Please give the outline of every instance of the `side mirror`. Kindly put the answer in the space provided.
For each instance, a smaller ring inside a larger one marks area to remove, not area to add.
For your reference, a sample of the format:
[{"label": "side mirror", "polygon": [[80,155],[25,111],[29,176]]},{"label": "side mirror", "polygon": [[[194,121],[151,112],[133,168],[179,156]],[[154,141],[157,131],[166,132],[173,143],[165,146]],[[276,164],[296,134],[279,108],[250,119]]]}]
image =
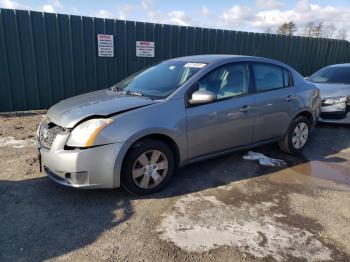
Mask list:
[{"label": "side mirror", "polygon": [[212,92],[204,90],[199,90],[193,93],[191,98],[189,101],[189,103],[193,105],[198,104],[208,103],[212,102],[216,99],[216,95]]}]

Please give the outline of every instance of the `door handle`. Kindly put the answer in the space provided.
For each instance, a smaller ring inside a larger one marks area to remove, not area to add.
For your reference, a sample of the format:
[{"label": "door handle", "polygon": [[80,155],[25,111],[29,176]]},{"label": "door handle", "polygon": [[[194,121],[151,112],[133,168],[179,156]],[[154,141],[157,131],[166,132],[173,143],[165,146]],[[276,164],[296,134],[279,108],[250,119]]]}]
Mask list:
[{"label": "door handle", "polygon": [[297,97],[295,96],[297,95],[288,95],[285,99],[285,101],[289,102]]},{"label": "door handle", "polygon": [[252,108],[248,105],[243,105],[245,106],[241,107],[239,111],[243,113],[247,112]]}]

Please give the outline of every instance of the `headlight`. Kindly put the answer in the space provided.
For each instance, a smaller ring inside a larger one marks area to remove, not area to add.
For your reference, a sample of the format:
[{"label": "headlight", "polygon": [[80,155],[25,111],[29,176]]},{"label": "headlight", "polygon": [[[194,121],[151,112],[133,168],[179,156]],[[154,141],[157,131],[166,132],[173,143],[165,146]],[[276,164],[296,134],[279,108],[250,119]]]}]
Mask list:
[{"label": "headlight", "polygon": [[75,127],[71,133],[67,142],[67,146],[78,147],[89,147],[93,145],[94,141],[97,136],[101,131],[104,128],[108,125],[113,122],[113,119],[92,119],[82,123],[76,127]]},{"label": "headlight", "polygon": [[342,103],[346,103],[347,101],[347,97],[336,97],[332,98],[329,98],[323,101],[323,104],[326,105],[330,105]]}]

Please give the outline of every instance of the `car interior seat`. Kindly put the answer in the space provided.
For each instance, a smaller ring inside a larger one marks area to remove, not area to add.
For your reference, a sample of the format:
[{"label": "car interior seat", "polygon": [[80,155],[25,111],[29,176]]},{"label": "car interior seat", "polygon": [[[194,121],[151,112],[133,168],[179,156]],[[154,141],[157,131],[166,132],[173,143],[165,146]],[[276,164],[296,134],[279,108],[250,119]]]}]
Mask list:
[{"label": "car interior seat", "polygon": [[236,71],[231,71],[227,76],[226,80],[226,84],[222,87],[219,93],[219,96],[223,97],[227,97],[237,95],[244,93],[245,93],[244,86],[244,78],[243,73],[242,71],[234,70]]}]

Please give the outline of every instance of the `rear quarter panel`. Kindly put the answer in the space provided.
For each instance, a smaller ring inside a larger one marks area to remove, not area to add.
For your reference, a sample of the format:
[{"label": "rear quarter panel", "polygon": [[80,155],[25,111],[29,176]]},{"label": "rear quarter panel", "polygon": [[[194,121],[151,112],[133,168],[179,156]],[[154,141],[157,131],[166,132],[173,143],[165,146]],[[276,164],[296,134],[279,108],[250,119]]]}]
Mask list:
[{"label": "rear quarter panel", "polygon": [[320,114],[321,101],[320,92],[316,85],[313,84],[304,80],[301,80],[298,84],[297,89],[297,93],[300,100],[300,106],[301,106],[294,117],[302,112],[306,111],[311,113],[313,117],[313,123],[311,124],[315,125],[318,121]]}]

